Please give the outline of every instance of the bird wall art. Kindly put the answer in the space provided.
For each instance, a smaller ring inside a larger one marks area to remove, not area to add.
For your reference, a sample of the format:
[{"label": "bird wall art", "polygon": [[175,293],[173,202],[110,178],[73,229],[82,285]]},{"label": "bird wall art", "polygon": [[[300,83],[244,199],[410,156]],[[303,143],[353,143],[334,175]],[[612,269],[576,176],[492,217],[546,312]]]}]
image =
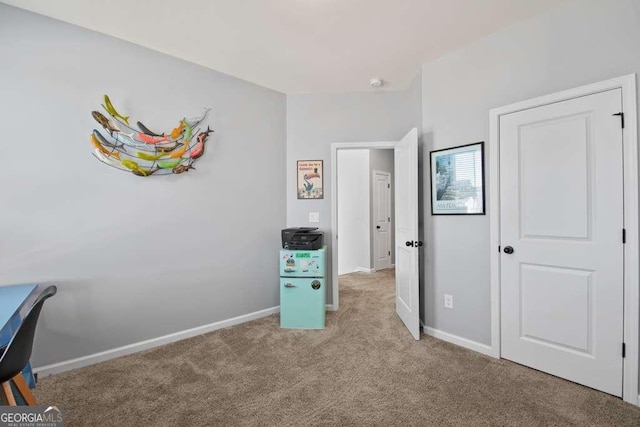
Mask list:
[{"label": "bird wall art", "polygon": [[193,163],[204,154],[206,144],[210,134],[214,132],[207,126],[206,130],[201,127],[210,109],[206,109],[200,117],[182,118],[176,127],[165,133],[159,133],[152,131],[138,120],[136,123],[137,129],[131,126],[129,122],[130,118],[119,113],[114,107],[108,95],[104,95],[104,102],[102,106],[109,118],[99,111],[92,111],[92,117],[104,128],[105,135],[95,128],[90,136],[91,143],[94,148],[93,155],[101,162],[114,168],[144,177],[156,175],[181,174],[195,168]]}]

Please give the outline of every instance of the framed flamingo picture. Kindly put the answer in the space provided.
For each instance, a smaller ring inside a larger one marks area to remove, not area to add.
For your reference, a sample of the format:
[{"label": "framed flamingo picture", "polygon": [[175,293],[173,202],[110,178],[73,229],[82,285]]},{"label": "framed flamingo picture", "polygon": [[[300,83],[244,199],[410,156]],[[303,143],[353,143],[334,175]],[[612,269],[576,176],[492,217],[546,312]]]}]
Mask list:
[{"label": "framed flamingo picture", "polygon": [[323,160],[299,160],[297,163],[297,199],[323,199]]}]

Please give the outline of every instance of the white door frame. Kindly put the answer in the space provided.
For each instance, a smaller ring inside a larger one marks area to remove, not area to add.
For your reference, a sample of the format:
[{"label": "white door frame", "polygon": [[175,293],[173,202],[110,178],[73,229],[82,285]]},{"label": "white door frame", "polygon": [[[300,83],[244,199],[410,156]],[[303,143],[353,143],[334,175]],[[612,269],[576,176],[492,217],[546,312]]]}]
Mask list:
[{"label": "white door frame", "polygon": [[394,149],[399,141],[382,141],[380,142],[340,142],[331,144],[331,218],[332,254],[332,310],[337,311],[339,307],[338,276],[338,234],[337,236],[338,224],[337,169],[337,160],[338,150],[343,149]]},{"label": "white door frame", "polygon": [[[376,266],[376,257],[379,237],[374,226],[374,220],[371,225],[373,234],[372,239],[372,257],[373,263],[372,267],[374,271],[378,270]],[[372,170],[372,182],[375,186],[376,175],[386,175],[389,179],[389,185],[392,180],[392,175],[390,172],[377,170]],[[371,207],[371,211],[374,212],[376,207],[376,202],[379,202],[374,188],[372,190]],[[387,208],[388,208],[387,213],[389,219],[391,215],[391,207],[392,203],[390,186],[388,189],[389,197]],[[395,242],[391,242],[391,220],[388,221],[389,245],[388,249],[389,253]],[[389,254],[389,265],[383,269],[391,268],[393,265],[391,261],[391,254]],[[375,219],[375,214],[372,214],[372,220]]]},{"label": "white door frame", "polygon": [[500,255],[497,250],[500,244],[500,205],[499,136],[500,116],[515,112],[614,89],[621,89],[625,126],[623,130],[624,200],[624,224],[626,231],[626,244],[624,248],[624,330],[623,335],[626,346],[626,356],[623,361],[623,401],[639,406],[638,385],[638,339],[640,318],[639,249],[639,220],[638,205],[639,201],[638,170],[638,153],[636,79],[635,73],[624,76],[540,97],[490,110],[490,135],[489,154],[490,174],[489,211],[490,217],[491,297],[491,355],[497,358],[501,356],[500,317]]}]

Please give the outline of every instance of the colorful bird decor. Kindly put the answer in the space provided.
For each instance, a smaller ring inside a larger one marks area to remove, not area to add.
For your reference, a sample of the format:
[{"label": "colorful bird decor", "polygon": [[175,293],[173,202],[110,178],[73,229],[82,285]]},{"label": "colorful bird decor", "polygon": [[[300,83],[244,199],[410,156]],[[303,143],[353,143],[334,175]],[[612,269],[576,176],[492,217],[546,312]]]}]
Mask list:
[{"label": "colorful bird decor", "polygon": [[102,106],[108,117],[98,111],[91,112],[93,118],[107,133],[102,133],[95,128],[90,136],[90,141],[94,149],[93,155],[101,162],[111,167],[143,177],[176,174],[181,174],[195,168],[193,163],[204,154],[205,145],[210,135],[213,131],[207,126],[206,130],[201,130],[200,126],[206,118],[210,109],[206,109],[201,116],[179,120],[178,126],[164,133],[153,132],[140,121],[136,121],[137,129],[129,125],[130,117],[119,113],[113,105],[109,97],[105,94]]}]

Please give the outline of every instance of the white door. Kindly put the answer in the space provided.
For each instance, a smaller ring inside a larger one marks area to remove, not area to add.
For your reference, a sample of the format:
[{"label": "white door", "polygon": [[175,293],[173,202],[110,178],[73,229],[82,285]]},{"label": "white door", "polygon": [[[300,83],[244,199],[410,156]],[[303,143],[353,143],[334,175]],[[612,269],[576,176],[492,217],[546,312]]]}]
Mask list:
[{"label": "white door", "polygon": [[377,270],[391,268],[391,176],[389,172],[375,171],[373,173],[373,233],[374,255],[374,268]]},{"label": "white door", "polygon": [[611,115],[621,111],[621,89],[616,89],[505,115],[500,118],[501,283],[501,357],[514,361],[617,396],[622,394],[623,282],[623,172],[622,133],[620,117]]},{"label": "white door", "polygon": [[397,145],[394,150],[395,180],[395,229],[396,283],[396,309],[397,313],[408,329],[411,334],[417,341],[420,337],[419,314],[419,276],[418,217],[418,164],[417,129],[413,128]]}]

